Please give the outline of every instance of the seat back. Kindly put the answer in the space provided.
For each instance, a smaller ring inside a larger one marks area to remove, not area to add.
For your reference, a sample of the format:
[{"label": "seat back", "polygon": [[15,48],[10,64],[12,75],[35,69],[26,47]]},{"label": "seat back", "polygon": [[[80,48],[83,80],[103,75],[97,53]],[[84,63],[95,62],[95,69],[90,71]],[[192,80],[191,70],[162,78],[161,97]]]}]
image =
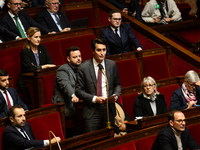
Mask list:
[{"label": "seat back", "polygon": [[128,59],[130,60],[125,60],[116,62],[118,69],[120,80],[122,87],[124,87],[140,84],[141,82],[140,74],[139,72],[138,63],[137,59]]},{"label": "seat back", "polygon": [[198,144],[199,146],[200,144],[200,139],[199,141],[200,137],[200,133],[199,135],[200,131],[200,123],[198,124],[192,125],[188,127],[189,130],[191,135]]},{"label": "seat back", "polygon": [[163,87],[157,89],[160,93],[164,95],[166,102],[167,102],[168,110],[170,110],[170,107],[171,97],[174,91],[179,88],[179,84],[174,84],[176,85],[172,85]]},{"label": "seat back", "polygon": [[52,75],[47,75],[42,77],[43,83],[43,92],[44,104],[52,104],[52,98],[54,95],[54,86],[55,78],[56,74],[50,74]]},{"label": "seat back", "polygon": [[146,57],[143,57],[143,71],[144,77],[150,76],[154,78],[156,80],[164,79],[166,78],[170,78],[170,75],[167,61],[166,54],[161,54],[159,55],[150,56]]},{"label": "seat back", "polygon": [[39,140],[48,140],[49,138],[49,131],[52,131],[55,135],[59,137],[60,137],[63,141],[64,137],[61,124],[59,112],[54,113],[50,114],[35,118],[26,121],[29,122],[31,126],[36,139]]},{"label": "seat back", "polygon": [[153,143],[155,140],[157,135],[155,135],[141,139],[135,141],[136,149],[139,150],[151,150],[151,148],[153,144]]},{"label": "seat back", "polygon": [[6,127],[1,127],[0,130],[0,136],[1,134],[0,139],[0,150],[2,150],[2,139],[3,131],[5,128]]},{"label": "seat back", "polygon": [[117,146],[109,149],[110,150],[136,150],[135,142],[133,141],[131,142]]},{"label": "seat back", "polygon": [[138,93],[135,93],[133,94],[122,96],[123,109],[124,107],[125,112],[129,114],[131,118],[131,120],[134,120],[133,109],[135,99],[138,95]]}]

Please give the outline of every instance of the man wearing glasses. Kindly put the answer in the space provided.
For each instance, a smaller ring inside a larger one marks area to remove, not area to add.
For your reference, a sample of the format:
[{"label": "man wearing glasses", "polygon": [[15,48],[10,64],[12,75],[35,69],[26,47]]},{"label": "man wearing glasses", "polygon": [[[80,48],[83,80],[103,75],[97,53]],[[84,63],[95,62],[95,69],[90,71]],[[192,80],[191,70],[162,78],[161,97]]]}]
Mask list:
[{"label": "man wearing glasses", "polygon": [[192,137],[187,127],[186,128],[185,116],[181,111],[173,110],[168,115],[168,125],[164,126],[166,127],[160,131],[157,136],[156,139],[153,144],[151,150],[186,150],[187,148],[190,150],[195,150],[200,149],[200,147]]},{"label": "man wearing glasses", "polygon": [[107,27],[101,31],[101,38],[102,38],[107,41],[107,54],[105,55],[112,55],[129,52],[134,51],[133,47],[131,46],[134,46],[137,51],[142,50],[142,47],[138,40],[134,35],[131,29],[131,28],[130,24],[121,24],[122,18],[121,13],[118,11],[120,10],[112,10],[109,14],[108,21],[110,22],[110,26]]},{"label": "man wearing glasses", "polygon": [[198,75],[195,71],[191,70],[185,74],[184,81],[182,85],[179,89],[175,90],[171,98],[170,109],[171,110],[180,109],[178,110],[184,109],[188,109],[194,107],[192,106],[196,106],[200,105],[200,80]]},{"label": "man wearing glasses", "polygon": [[[48,34],[48,30],[44,27],[41,25],[37,23],[30,17],[26,11],[21,11],[22,0],[8,0],[8,4],[7,5],[9,9],[7,13],[2,17],[1,21],[1,25],[3,26],[16,35],[17,38],[16,39],[19,37],[24,38],[26,38],[26,31],[27,31],[29,27],[37,27],[41,30],[42,34]],[[14,40],[8,37],[4,39],[7,41]]]},{"label": "man wearing glasses", "polygon": [[59,11],[59,7],[60,3],[59,0],[46,0],[45,5],[46,3],[46,9],[40,12],[35,15],[35,21],[47,28],[49,31],[50,32],[64,32],[69,31],[71,30],[70,25],[70,23],[65,13],[61,11]]}]

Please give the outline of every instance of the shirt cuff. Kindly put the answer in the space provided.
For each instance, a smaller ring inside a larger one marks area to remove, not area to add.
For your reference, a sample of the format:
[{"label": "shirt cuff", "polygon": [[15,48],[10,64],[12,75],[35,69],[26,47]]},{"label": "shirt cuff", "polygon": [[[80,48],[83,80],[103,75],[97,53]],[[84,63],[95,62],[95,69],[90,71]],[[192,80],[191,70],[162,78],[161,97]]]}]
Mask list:
[{"label": "shirt cuff", "polygon": [[49,140],[44,140],[43,143],[44,141],[44,146],[48,146],[49,144]]},{"label": "shirt cuff", "polygon": [[14,39],[16,40],[20,37],[18,36]]},{"label": "shirt cuff", "polygon": [[96,103],[96,100],[97,96],[94,96],[92,100],[92,103]]},{"label": "shirt cuff", "polygon": [[140,47],[138,47],[137,50],[139,49],[143,49]]},{"label": "shirt cuff", "polygon": [[73,93],[71,97],[72,98],[76,95]]}]

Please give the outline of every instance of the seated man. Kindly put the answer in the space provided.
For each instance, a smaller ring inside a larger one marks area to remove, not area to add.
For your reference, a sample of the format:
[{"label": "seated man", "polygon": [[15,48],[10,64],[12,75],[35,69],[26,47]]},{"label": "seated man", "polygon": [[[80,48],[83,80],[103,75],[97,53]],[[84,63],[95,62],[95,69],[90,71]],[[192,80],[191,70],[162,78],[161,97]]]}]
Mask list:
[{"label": "seated man", "polygon": [[[3,132],[2,141],[2,149],[5,150],[19,150],[31,148],[36,147],[41,147],[49,145],[49,140],[36,140],[33,132],[29,123],[27,122],[26,121],[25,112],[23,108],[19,105],[14,105],[16,106],[13,106],[9,109],[8,116],[10,122],[11,123],[7,125]],[[54,137],[51,141],[52,145],[54,143],[56,143],[56,139]],[[61,141],[60,137],[56,137],[59,143]]]},{"label": "seated man", "polygon": [[[16,37],[18,36],[22,38],[26,38],[26,31],[27,31],[29,27],[37,27],[41,29],[42,34],[48,34],[48,30],[44,27],[41,25],[37,23],[30,17],[26,11],[19,11],[21,10],[21,6],[22,4],[21,0],[8,0],[8,4],[7,5],[9,9],[7,13],[2,17],[1,21],[1,25],[6,28],[10,31],[16,35]],[[7,41],[13,40],[12,39],[8,37],[4,39]]]},{"label": "seated man", "polygon": [[[45,1],[47,0],[32,0],[32,7],[41,7],[45,6]],[[63,0],[60,0],[60,3],[63,4]]]},{"label": "seated man", "polygon": [[175,0],[149,0],[151,1],[147,2],[142,12],[142,19],[148,24],[146,25],[152,26],[160,24],[168,24],[168,23],[180,21],[182,18],[181,19],[181,14],[174,1]]},{"label": "seated man", "polygon": [[164,126],[166,127],[160,131],[157,136],[156,139],[153,144],[151,150],[184,150],[188,149],[191,150],[195,150],[200,149],[200,147],[192,137],[188,129],[185,125],[186,123],[185,119],[185,115],[182,112],[178,111],[171,111],[168,116],[168,125]]},{"label": "seated man", "polygon": [[108,21],[109,19],[110,25],[101,31],[101,38],[102,38],[107,41],[107,54],[105,55],[112,55],[129,52],[134,51],[134,50],[132,46],[133,45],[137,51],[142,50],[142,47],[138,40],[134,35],[131,29],[131,28],[130,24],[121,24],[122,17],[120,12],[117,10],[112,10],[109,14]]},{"label": "seated man", "polygon": [[41,12],[37,13],[35,16],[35,21],[47,28],[50,31],[48,32],[56,31],[54,32],[59,32],[70,31],[71,30],[70,25],[70,23],[65,13],[61,11],[59,11],[59,4],[60,4],[59,0],[46,0],[46,9]]},{"label": "seated man", "polygon": [[0,118],[2,118],[7,117],[7,113],[9,108],[14,105],[17,104],[21,105],[24,109],[26,111],[28,111],[28,108],[19,97],[15,89],[13,88],[9,88],[9,76],[6,70],[2,69],[0,69]]}]

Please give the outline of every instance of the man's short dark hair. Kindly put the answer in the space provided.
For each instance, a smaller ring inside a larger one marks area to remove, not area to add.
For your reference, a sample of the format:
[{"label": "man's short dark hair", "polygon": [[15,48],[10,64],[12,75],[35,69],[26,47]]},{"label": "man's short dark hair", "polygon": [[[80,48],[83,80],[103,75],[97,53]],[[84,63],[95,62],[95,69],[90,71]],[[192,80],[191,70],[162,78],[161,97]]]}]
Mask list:
[{"label": "man's short dark hair", "polygon": [[13,117],[14,119],[15,115],[14,110],[17,108],[23,108],[21,105],[17,104],[11,107],[10,108],[8,111],[8,118],[11,117]]},{"label": "man's short dark hair", "polygon": [[177,112],[182,112],[178,110],[173,110],[169,112],[168,117],[168,123],[170,120],[174,121],[174,114]]},{"label": "man's short dark hair", "polygon": [[8,76],[8,74],[6,70],[5,69],[1,69],[0,67],[0,76]]},{"label": "man's short dark hair", "polygon": [[112,14],[115,13],[120,13],[121,15],[121,12],[119,10],[115,9],[111,10],[109,13],[109,17],[112,18]]},{"label": "man's short dark hair", "polygon": [[93,39],[91,43],[91,47],[94,52],[95,50],[95,44],[102,44],[106,46],[107,44],[107,43],[104,39],[100,38],[95,38],[97,39]]},{"label": "man's short dark hair", "polygon": [[79,50],[81,49],[77,46],[71,46],[71,47],[67,49],[67,52],[66,50],[67,57],[70,57],[70,52],[73,51]]}]

